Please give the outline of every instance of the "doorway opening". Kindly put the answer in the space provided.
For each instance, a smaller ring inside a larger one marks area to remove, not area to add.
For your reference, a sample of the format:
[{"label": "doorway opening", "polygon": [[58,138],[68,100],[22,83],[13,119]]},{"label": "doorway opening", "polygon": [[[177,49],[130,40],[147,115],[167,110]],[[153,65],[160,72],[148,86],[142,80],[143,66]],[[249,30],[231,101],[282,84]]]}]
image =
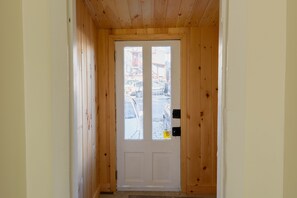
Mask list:
[{"label": "doorway opening", "polygon": [[[113,1],[101,1],[103,2],[77,0],[77,22],[83,30],[81,37],[82,49],[91,50],[87,55],[78,50],[78,56],[83,55],[81,62],[88,65],[87,59],[91,58],[93,62],[96,83],[95,100],[94,117],[86,114],[85,119],[86,132],[88,130],[89,120],[95,117],[96,121],[94,125],[96,133],[90,132],[84,135],[87,141],[77,147],[87,146],[89,142],[93,142],[91,146],[85,148],[86,154],[82,150],[78,157],[83,162],[77,166],[82,169],[79,175],[84,175],[82,179],[78,176],[77,180],[83,192],[80,196],[102,192],[115,192],[119,176],[116,172],[117,168],[117,144],[116,123],[116,109],[115,83],[114,42],[129,40],[139,41],[158,40],[180,40],[181,54],[181,69],[180,76],[182,80],[180,97],[181,101],[181,119],[180,124],[184,132],[181,137],[180,148],[180,187],[184,193],[215,193],[217,177],[216,172],[217,168],[216,147],[217,141],[216,137],[217,113],[217,77],[218,59],[217,55],[218,49],[218,22],[214,20],[217,15],[206,10],[217,10],[216,1],[205,0],[204,13],[210,14],[208,18],[202,16],[200,22],[194,22],[190,25],[160,28],[156,25],[134,27],[133,24],[127,28],[120,26],[113,26],[124,21],[117,20],[112,13],[113,9],[121,9],[117,6],[112,6],[108,3]],[[149,101],[145,95],[145,81],[141,83],[130,81],[123,92],[131,94],[128,98],[120,101],[127,101],[137,114],[131,122],[141,123],[141,116],[145,116],[144,100],[142,109],[136,105],[141,97]],[[147,102],[147,108],[153,113],[152,105],[154,93],[156,97],[160,95],[158,90],[161,83],[153,83],[153,75],[146,89],[150,91],[151,103]],[[162,120],[162,126],[167,126],[161,130],[158,136],[163,138],[172,137],[169,124]],[[127,134],[127,138],[145,138],[145,131],[136,126],[137,133]],[[150,121],[142,121],[143,128],[149,128],[149,123],[154,129],[153,115],[149,115]],[[103,16],[94,14],[99,7],[105,3],[103,10]],[[164,95],[172,88],[164,85]],[[113,17],[109,25],[108,18],[109,14]],[[177,1],[180,7],[185,6],[181,1]],[[122,127],[124,130],[126,120],[124,119]],[[140,156],[132,154],[133,159]],[[137,16],[132,22],[137,22]],[[156,71],[161,67],[155,66]],[[134,84],[129,88],[129,83]],[[191,7],[196,8],[198,4]],[[79,137],[84,137],[81,133]],[[91,158],[91,163],[87,162]],[[163,156],[159,157],[162,161]],[[123,109],[123,118],[125,113]]]},{"label": "doorway opening", "polygon": [[172,109],[180,110],[180,41],[118,41],[116,44],[116,93],[117,125],[117,190],[122,191],[180,191],[180,132],[176,132],[180,127],[180,116],[171,117]]}]

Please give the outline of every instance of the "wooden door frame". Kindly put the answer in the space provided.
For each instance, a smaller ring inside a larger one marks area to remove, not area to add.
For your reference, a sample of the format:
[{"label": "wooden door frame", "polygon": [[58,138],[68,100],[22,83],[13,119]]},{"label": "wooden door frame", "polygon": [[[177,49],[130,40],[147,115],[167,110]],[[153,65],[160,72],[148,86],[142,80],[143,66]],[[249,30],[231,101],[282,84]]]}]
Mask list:
[{"label": "wooden door frame", "polygon": [[[186,106],[187,102],[187,95],[186,91],[187,83],[187,69],[188,65],[187,56],[187,33],[183,33],[179,34],[144,34],[134,35],[130,34],[118,35],[109,35],[109,77],[110,93],[115,93],[115,41],[149,41],[172,40],[180,40],[180,61],[181,81],[180,85],[181,95],[180,99],[181,105],[181,113],[182,111],[181,120],[181,127],[184,133],[181,137],[180,154],[180,163],[181,171],[180,169],[181,181],[181,188],[182,192],[186,192],[186,183],[187,179],[186,164],[186,145],[187,135],[186,133],[187,129],[186,120],[187,110]],[[112,133],[110,133],[110,171],[111,179],[110,183],[112,191],[116,191],[116,174],[115,176],[116,168],[116,122],[115,118],[116,114],[115,109],[115,95],[113,95],[110,102],[112,111],[110,117],[110,125]]]}]

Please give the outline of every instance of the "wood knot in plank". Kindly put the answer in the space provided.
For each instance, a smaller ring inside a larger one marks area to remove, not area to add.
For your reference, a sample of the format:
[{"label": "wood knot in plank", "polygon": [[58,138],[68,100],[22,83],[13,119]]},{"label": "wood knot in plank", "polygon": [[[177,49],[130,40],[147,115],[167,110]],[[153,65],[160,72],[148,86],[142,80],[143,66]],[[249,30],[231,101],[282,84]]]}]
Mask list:
[{"label": "wood knot in plank", "polygon": [[202,112],[204,111],[200,112],[200,116],[203,117],[204,116],[204,112]]},{"label": "wood knot in plank", "polygon": [[191,117],[188,113],[187,115],[187,119],[190,119]]}]

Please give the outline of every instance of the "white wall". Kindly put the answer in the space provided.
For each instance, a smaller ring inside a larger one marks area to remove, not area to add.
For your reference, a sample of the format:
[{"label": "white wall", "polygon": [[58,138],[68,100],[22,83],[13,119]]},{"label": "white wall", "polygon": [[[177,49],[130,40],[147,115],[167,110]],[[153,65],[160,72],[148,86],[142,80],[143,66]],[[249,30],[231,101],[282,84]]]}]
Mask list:
[{"label": "white wall", "polygon": [[224,198],[259,198],[267,197],[272,198],[279,198],[283,196],[283,171],[284,149],[284,98],[286,59],[286,1],[268,0],[229,0],[228,8],[229,14],[227,53],[226,96],[226,127],[224,136],[225,140],[225,182],[224,186],[225,194]]},{"label": "white wall", "polygon": [[[227,69],[226,76],[226,90],[225,97],[226,113],[224,118],[225,122],[225,131],[224,138],[225,142],[224,155],[225,160],[224,161],[225,169],[223,169],[224,175],[223,187],[225,192],[224,198],[243,197],[244,193],[244,167],[245,159],[244,152],[246,124],[246,80],[247,50],[247,11],[246,9],[247,5],[245,0],[237,0],[229,2],[228,9],[229,14],[228,16],[229,24],[227,28],[227,60],[226,65]],[[240,16],[240,21],[238,17],[238,16]]]},{"label": "white wall", "polygon": [[67,36],[67,1],[51,0],[16,0],[14,1],[1,1],[0,6],[1,42],[0,75],[1,98],[0,107],[0,132],[0,154],[1,159],[0,168],[0,197],[11,198],[54,198],[65,198],[70,197],[69,142],[69,76]]},{"label": "white wall", "polygon": [[284,179],[284,198],[295,198],[297,194],[297,173],[296,169],[297,165],[297,153],[296,155],[297,147],[296,141],[297,139],[297,81],[297,23],[297,0],[287,0],[288,3],[287,8],[287,57],[286,80],[286,90],[285,111],[286,109],[285,118],[285,162],[284,166],[285,170]]},{"label": "white wall", "polygon": [[1,27],[0,36],[0,88],[1,92],[0,103],[0,198],[22,198],[26,197],[26,163],[25,140],[25,126],[24,83],[23,43],[22,32],[22,13],[21,0],[16,0],[12,1],[0,1],[0,23]]},{"label": "white wall", "polygon": [[52,73],[51,62],[51,36],[49,12],[49,4],[46,0],[39,1],[27,0],[23,0],[23,26],[25,77],[25,100],[26,122],[26,126],[27,180],[27,197],[34,198],[41,197],[48,198],[53,197],[53,179],[52,126],[52,114],[51,110],[52,102],[51,92],[52,88],[51,83]]},{"label": "white wall", "polygon": [[70,196],[69,177],[69,160],[70,156],[69,151],[69,82],[67,43],[67,1],[51,0],[23,0],[23,32],[24,48],[25,92],[26,129],[27,195],[28,198],[66,198]]}]

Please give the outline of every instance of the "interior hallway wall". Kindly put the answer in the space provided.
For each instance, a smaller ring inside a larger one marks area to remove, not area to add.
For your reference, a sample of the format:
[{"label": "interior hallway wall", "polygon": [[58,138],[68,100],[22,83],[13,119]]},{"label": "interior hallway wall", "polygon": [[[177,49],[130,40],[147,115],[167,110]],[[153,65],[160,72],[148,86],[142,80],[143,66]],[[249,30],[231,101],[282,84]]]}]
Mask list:
[{"label": "interior hallway wall", "polygon": [[76,43],[75,48],[77,56],[74,65],[75,96],[76,104],[76,121],[75,130],[77,138],[76,147],[77,145],[77,174],[76,176],[78,180],[77,187],[78,185],[78,198],[89,198],[97,197],[99,192],[99,166],[98,149],[97,120],[97,109],[96,105],[98,100],[96,96],[97,90],[97,84],[96,86],[97,76],[96,72],[97,70],[97,50],[96,27],[87,9],[84,1],[80,0],[76,0]]},{"label": "interior hallway wall", "polygon": [[16,0],[14,1],[0,1],[0,24],[1,28],[0,35],[0,88],[1,92],[0,103],[0,181],[0,197],[11,198],[26,198],[26,162],[25,127],[24,81],[23,41],[22,28],[22,0]]},{"label": "interior hallway wall", "polygon": [[225,140],[224,155],[225,153],[224,187],[225,193],[224,198],[261,198],[265,197],[274,198],[279,198],[283,196],[284,129],[285,99],[286,42],[286,1],[277,1],[265,0],[261,1],[253,0],[228,0],[228,25],[226,79],[226,107],[224,136]]},{"label": "interior hallway wall", "polygon": [[53,0],[22,0],[22,8],[24,52],[24,76],[26,129],[26,150],[27,198],[70,198],[70,146],[69,142],[70,138],[69,123],[69,72],[68,39],[67,25],[68,21],[67,14],[67,1]]},{"label": "interior hallway wall", "polygon": [[297,0],[287,0],[287,58],[286,77],[285,112],[285,150],[284,173],[284,198],[295,198],[297,194],[297,173],[296,169],[297,165],[297,153],[296,155],[297,147],[296,141],[297,139],[297,81],[297,36]]}]

